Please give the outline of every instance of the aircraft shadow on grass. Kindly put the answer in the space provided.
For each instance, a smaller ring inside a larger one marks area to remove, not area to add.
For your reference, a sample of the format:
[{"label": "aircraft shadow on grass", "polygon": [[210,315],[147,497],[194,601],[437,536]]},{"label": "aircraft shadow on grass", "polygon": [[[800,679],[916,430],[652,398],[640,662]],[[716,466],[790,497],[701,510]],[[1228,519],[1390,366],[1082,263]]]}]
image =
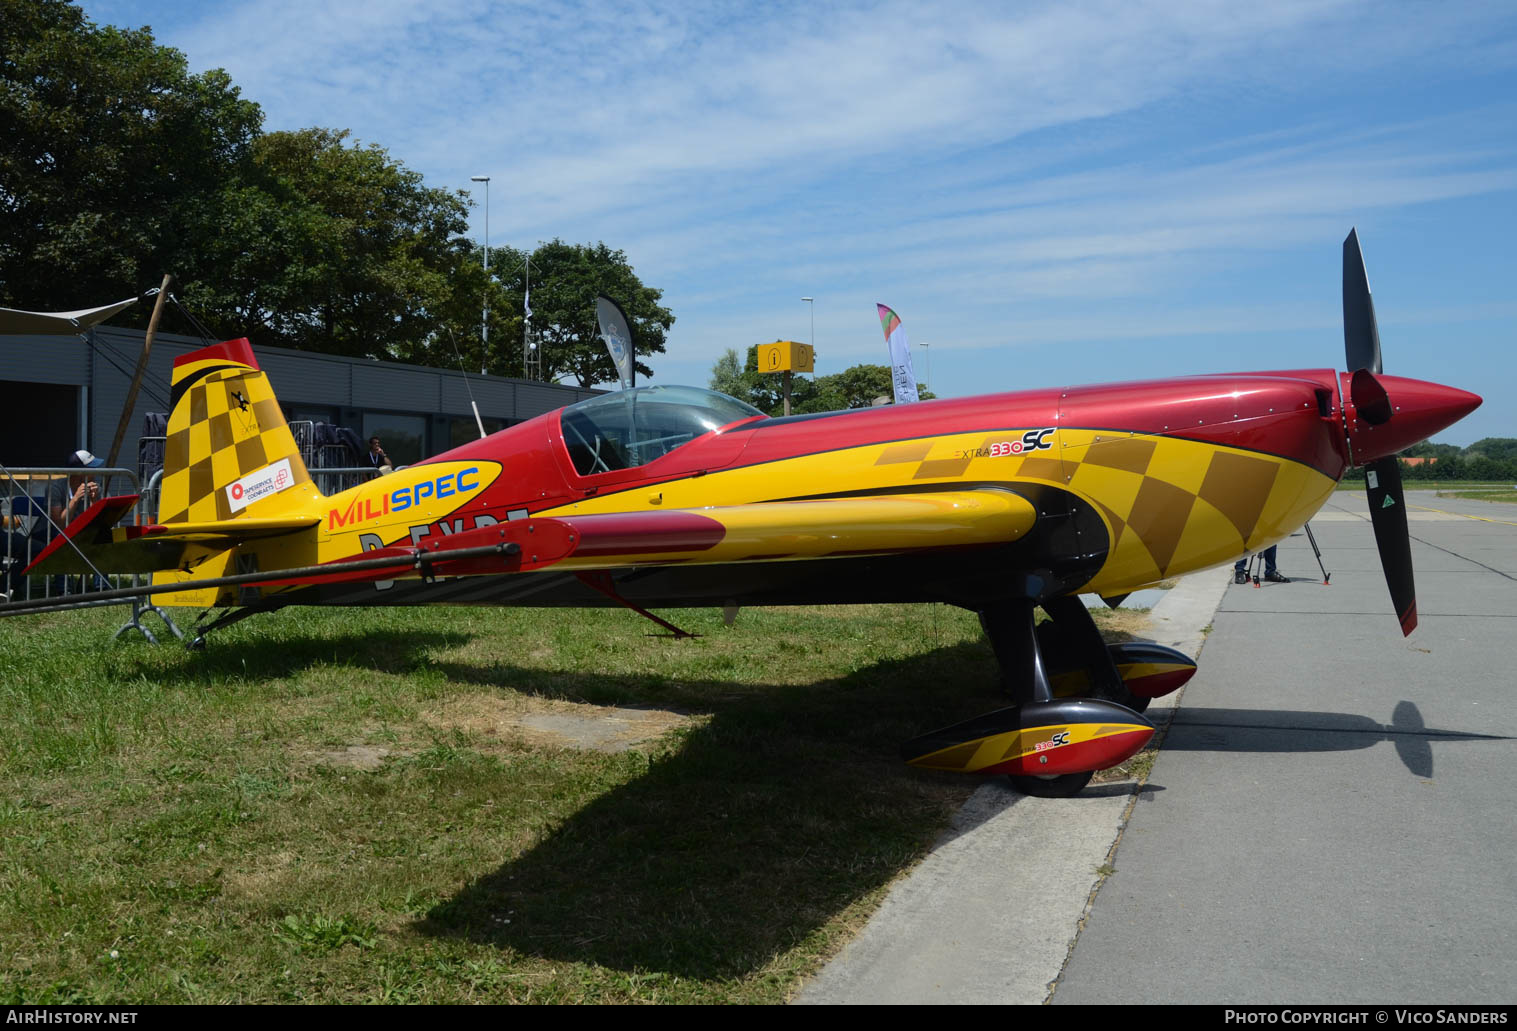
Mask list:
[{"label": "aircraft shadow on grass", "polygon": [[430,656],[438,649],[460,647],[477,635],[469,632],[426,630],[378,630],[325,636],[302,635],[298,632],[285,633],[274,640],[222,646],[185,654],[180,662],[163,666],[144,660],[137,668],[157,682],[178,685],[186,684],[223,683],[229,677],[288,677],[317,666],[337,663],[387,673],[409,673],[431,668]]},{"label": "aircraft shadow on grass", "polygon": [[760,969],[867,894],[887,884],[932,845],[977,778],[952,777],[905,767],[897,746],[926,727],[952,723],[982,709],[998,680],[989,647],[975,642],[947,647],[910,659],[879,662],[835,680],[803,685],[745,685],[651,681],[643,688],[624,677],[543,675],[499,665],[441,664],[436,668],[455,681],[623,706],[660,705],[709,714],[678,746],[630,781],[596,798],[520,855],[468,884],[418,922],[422,934],[486,942],[546,958],[700,978],[739,977]]},{"label": "aircraft shadow on grass", "polygon": [[[203,680],[208,674],[285,675],[334,659],[397,673],[426,667],[460,684],[610,705],[664,707],[710,716],[640,775],[588,803],[522,853],[470,882],[416,923],[429,936],[485,942],[544,958],[700,978],[743,977],[763,967],[858,900],[889,883],[944,832],[944,813],[983,780],[917,770],[902,765],[896,747],[925,728],[951,724],[983,709],[999,680],[989,647],[979,642],[952,645],[913,658],[881,662],[820,683],[756,685],[616,676],[431,660],[436,648],[460,645],[473,634],[423,632],[284,639],[278,649],[210,650],[178,670],[157,670],[160,679]],[[1276,752],[1360,749],[1390,739],[1413,774],[1431,776],[1433,743],[1489,736],[1426,729],[1414,704],[1402,702],[1388,725],[1350,714],[1181,708],[1164,743],[1165,749]],[[991,818],[1007,806],[990,806],[979,818]],[[972,826],[959,823],[948,833],[965,834]]]}]

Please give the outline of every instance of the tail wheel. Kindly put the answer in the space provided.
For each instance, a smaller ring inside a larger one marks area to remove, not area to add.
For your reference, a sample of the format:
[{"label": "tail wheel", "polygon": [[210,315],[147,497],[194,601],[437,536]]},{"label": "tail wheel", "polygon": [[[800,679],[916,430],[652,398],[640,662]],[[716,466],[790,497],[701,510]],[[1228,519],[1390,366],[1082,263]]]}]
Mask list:
[{"label": "tail wheel", "polygon": [[1093,771],[1047,776],[1025,775],[1008,775],[1013,788],[1026,795],[1047,798],[1066,798],[1074,796],[1084,789],[1093,777]]}]

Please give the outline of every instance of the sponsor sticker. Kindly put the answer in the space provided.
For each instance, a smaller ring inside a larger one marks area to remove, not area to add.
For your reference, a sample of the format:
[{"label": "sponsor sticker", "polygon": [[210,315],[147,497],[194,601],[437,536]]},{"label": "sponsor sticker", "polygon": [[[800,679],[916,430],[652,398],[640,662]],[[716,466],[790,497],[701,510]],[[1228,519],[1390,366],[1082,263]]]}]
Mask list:
[{"label": "sponsor sticker", "polygon": [[231,512],[238,512],[252,503],[280,492],[295,484],[288,458],[243,477],[225,488]]},{"label": "sponsor sticker", "polygon": [[[434,505],[441,514],[456,511],[479,495],[499,475],[500,465],[494,462],[445,462],[424,464],[383,478],[383,482],[349,492],[345,507],[330,507],[327,519],[327,531],[333,531],[380,519],[391,523],[390,516],[405,513],[403,519],[423,519],[422,526],[428,525],[434,515]],[[476,526],[478,518],[489,518],[494,522],[499,518],[476,516]]]}]

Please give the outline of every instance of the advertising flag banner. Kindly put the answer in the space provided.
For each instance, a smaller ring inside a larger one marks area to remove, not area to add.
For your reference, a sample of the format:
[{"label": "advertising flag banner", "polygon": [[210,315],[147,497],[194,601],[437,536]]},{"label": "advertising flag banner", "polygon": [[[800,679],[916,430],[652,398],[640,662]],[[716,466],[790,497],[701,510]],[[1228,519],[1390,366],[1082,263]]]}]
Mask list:
[{"label": "advertising flag banner", "polygon": [[876,305],[890,354],[890,362],[895,403],[900,404],[918,402],[918,391],[911,360],[906,332],[898,315],[890,308],[882,304]]},{"label": "advertising flag banner", "polygon": [[633,344],[629,325],[624,312],[615,301],[604,295],[599,295],[596,302],[599,334],[606,345],[617,370],[622,390],[634,386],[635,374]]}]

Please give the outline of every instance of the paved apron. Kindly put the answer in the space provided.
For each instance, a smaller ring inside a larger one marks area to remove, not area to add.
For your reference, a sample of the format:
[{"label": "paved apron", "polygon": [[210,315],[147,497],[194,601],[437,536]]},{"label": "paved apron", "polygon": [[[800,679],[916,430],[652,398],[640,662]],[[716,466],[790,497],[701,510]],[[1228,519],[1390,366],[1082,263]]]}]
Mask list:
[{"label": "paved apron", "polygon": [[948,837],[891,895],[861,936],[801,992],[798,1002],[1380,1002],[1512,1003],[1517,995],[1517,538],[1517,506],[1409,496],[1421,626],[1404,640],[1393,616],[1361,493],[1338,493],[1312,524],[1333,582],[1325,587],[1304,534],[1280,546],[1280,566],[1294,583],[1237,587],[1222,570],[1189,577],[1155,610],[1156,638],[1194,653],[1202,625],[1214,624],[1146,787],[1135,801],[1121,785],[1069,800],[1024,799],[993,781],[978,790]]}]

